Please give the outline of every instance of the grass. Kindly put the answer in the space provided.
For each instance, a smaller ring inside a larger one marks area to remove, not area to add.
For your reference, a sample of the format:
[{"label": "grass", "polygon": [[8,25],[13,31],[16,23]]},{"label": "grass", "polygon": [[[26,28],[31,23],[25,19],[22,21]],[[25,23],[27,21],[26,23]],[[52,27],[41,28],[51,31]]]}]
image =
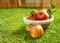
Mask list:
[{"label": "grass", "polygon": [[[58,10],[54,13],[53,14],[54,18],[55,18],[53,23],[52,24],[49,28],[50,29],[46,29],[46,30],[41,38],[34,39],[30,37],[29,32],[28,33],[25,29],[25,25],[23,21],[23,17],[26,16],[28,16],[30,12],[33,8],[32,9],[30,8],[19,8],[15,9],[0,9],[0,43],[60,43],[60,9],[55,9]],[[54,33],[52,33],[53,30]],[[39,10],[38,8],[37,10]]]}]

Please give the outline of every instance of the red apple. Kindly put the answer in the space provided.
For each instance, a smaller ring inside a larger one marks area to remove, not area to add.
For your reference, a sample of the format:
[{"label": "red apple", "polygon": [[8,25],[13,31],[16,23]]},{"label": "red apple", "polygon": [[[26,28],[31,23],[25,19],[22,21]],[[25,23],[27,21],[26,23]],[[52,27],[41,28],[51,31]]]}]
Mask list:
[{"label": "red apple", "polygon": [[35,14],[39,12],[36,10],[32,10],[30,14]]},{"label": "red apple", "polygon": [[36,14],[39,12],[36,10],[32,10],[28,18],[28,19],[33,20],[35,20],[36,16]]},{"label": "red apple", "polygon": [[49,19],[49,14],[48,14],[46,9],[43,9],[39,11],[40,12],[36,14],[36,20],[45,20]]},{"label": "red apple", "polygon": [[43,29],[41,25],[35,25],[31,27],[29,31],[32,38],[36,38],[41,37],[43,33]]},{"label": "red apple", "polygon": [[30,20],[35,20],[35,16],[34,18],[31,14],[28,18]]}]

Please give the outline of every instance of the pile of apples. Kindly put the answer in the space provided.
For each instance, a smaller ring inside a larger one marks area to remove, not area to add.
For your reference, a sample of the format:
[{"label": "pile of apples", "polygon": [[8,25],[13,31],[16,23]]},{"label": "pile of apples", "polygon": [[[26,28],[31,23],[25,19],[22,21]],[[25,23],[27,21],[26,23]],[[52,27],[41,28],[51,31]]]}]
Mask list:
[{"label": "pile of apples", "polygon": [[45,20],[49,19],[48,9],[47,11],[47,9],[42,9],[38,11],[36,10],[32,10],[28,18],[30,20]]},{"label": "pile of apples", "polygon": [[[31,11],[29,16],[28,17],[29,20],[45,20],[49,19],[49,17],[48,10],[46,9],[42,9],[38,11],[37,10],[33,10]],[[44,32],[43,27],[39,24],[35,24],[27,26],[29,32],[31,37],[33,38],[37,38],[42,36]]]}]

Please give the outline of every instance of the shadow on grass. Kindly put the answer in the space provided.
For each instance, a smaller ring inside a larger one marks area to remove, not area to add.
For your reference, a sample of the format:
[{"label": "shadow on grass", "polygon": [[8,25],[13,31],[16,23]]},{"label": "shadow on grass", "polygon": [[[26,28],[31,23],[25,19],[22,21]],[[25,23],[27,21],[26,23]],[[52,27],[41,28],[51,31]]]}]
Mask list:
[{"label": "shadow on grass", "polygon": [[13,31],[12,35],[21,39],[26,40],[24,41],[29,41],[33,39],[30,35],[28,31],[25,30],[25,26],[23,26],[18,30]]},{"label": "shadow on grass", "polygon": [[[32,42],[36,43],[36,40],[40,39],[39,40],[43,37],[36,38],[32,38],[29,33],[29,32],[25,30],[25,26],[20,26],[22,27],[18,30],[13,31],[12,34],[14,37],[18,38],[22,41],[23,39],[23,41]],[[47,29],[43,30],[46,31],[46,30]]]}]

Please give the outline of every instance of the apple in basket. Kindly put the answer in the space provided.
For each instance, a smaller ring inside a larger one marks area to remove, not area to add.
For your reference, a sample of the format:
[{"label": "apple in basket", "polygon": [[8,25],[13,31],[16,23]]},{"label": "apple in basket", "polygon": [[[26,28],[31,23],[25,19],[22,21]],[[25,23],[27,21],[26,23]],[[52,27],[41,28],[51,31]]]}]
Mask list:
[{"label": "apple in basket", "polygon": [[43,27],[41,25],[37,24],[31,24],[26,28],[29,28],[29,32],[31,37],[34,38],[38,38],[42,36],[44,31],[43,32]]},{"label": "apple in basket", "polygon": [[43,9],[39,11],[36,15],[36,20],[45,20],[49,19],[49,15],[47,11],[47,9]]},{"label": "apple in basket", "polygon": [[28,17],[29,20],[35,20],[36,16],[36,14],[39,12],[36,10],[32,10],[29,16]]},{"label": "apple in basket", "polygon": [[32,10],[28,18],[28,19],[33,20],[45,20],[49,18],[49,16],[46,9],[43,9],[39,11],[35,10]]}]

